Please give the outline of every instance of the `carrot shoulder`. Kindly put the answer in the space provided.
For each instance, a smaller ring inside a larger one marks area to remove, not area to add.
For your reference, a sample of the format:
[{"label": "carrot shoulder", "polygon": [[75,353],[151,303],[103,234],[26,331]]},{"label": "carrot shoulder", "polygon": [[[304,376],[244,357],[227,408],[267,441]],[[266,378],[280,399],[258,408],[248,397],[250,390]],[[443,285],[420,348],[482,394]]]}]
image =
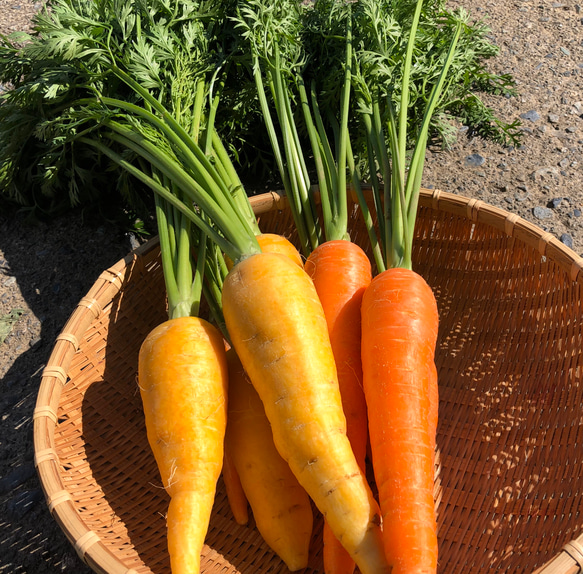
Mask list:
[{"label": "carrot shoulder", "polygon": [[140,349],[138,374],[148,439],[159,469],[163,485],[170,497],[167,519],[168,547],[173,574],[197,574],[200,570],[200,556],[208,528],[217,482],[221,472],[227,411],[227,368],[223,339],[219,332],[204,320],[194,317],[184,317],[169,320],[155,328],[146,338]]},{"label": "carrot shoulder", "polygon": [[312,281],[306,273],[284,256],[270,253],[261,253],[244,259],[234,267],[227,277],[223,289],[223,309],[226,323],[235,349],[262,401],[273,432],[274,443],[298,480],[323,514],[334,532],[359,566],[363,574],[380,574],[388,571],[381,545],[378,506],[355,457],[346,434],[346,421],[342,408],[335,364],[323,310]]},{"label": "carrot shoulder", "polygon": [[[286,256],[300,267],[305,266],[301,255],[293,243],[283,236],[278,234],[270,233],[263,233],[256,236],[257,241],[262,252],[277,253]],[[233,262],[229,257],[225,257],[225,261],[229,270],[233,268]]]},{"label": "carrot shoulder", "polygon": [[362,305],[362,355],[365,392],[368,408],[370,442],[375,476],[383,519],[383,536],[386,555],[394,574],[435,574],[437,566],[437,529],[433,494],[435,437],[437,422],[437,376],[434,358],[438,327],[438,312],[433,292],[420,275],[407,269],[392,268],[376,276],[364,295]]},{"label": "carrot shoulder", "polygon": [[[361,307],[362,297],[371,280],[371,264],[366,254],[357,244],[344,240],[331,240],[323,243],[312,252],[306,261],[305,268],[313,281],[324,311],[337,370],[343,408],[347,421],[347,434],[359,465],[364,472],[368,434],[366,404],[362,386],[361,341]],[[325,574],[350,574],[354,569],[354,562],[341,544],[334,535],[326,521],[323,535],[324,543],[323,556]]]}]

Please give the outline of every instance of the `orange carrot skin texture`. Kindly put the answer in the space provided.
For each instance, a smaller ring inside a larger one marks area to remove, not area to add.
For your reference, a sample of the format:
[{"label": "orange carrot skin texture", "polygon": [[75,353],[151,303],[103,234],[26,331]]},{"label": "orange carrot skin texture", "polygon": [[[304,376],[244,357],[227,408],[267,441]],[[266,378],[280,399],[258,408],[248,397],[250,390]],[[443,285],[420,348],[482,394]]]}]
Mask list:
[{"label": "orange carrot skin texture", "polygon": [[227,354],[229,373],[229,407],[225,447],[240,477],[242,486],[251,506],[257,527],[266,542],[286,564],[289,570],[294,571],[307,567],[313,526],[313,515],[310,499],[276,449],[274,443],[270,425],[260,398],[247,376],[235,352],[232,348]]},{"label": "orange carrot skin texture", "polygon": [[236,265],[226,278],[223,289],[223,311],[234,348],[260,397],[271,425],[276,448],[327,520],[335,534],[352,556],[363,574],[379,574],[389,571],[382,549],[378,506],[355,457],[346,434],[346,421],[342,408],[335,365],[323,309],[312,281],[305,271],[280,254],[261,253],[247,258]]},{"label": "orange carrot skin texture", "polygon": [[[300,267],[304,268],[304,263],[301,255],[295,246],[286,238],[280,234],[264,233],[266,234],[261,234],[256,237],[262,252],[277,253],[286,256]],[[227,257],[225,257],[228,270],[232,269],[234,263]]]},{"label": "orange carrot skin texture", "polygon": [[222,470],[224,437],[226,428],[228,372],[223,340],[218,330],[205,321],[195,317],[184,317],[167,321],[157,327],[147,336],[140,349],[138,375],[148,439],[159,469],[163,485],[170,497],[167,519],[168,550],[173,574],[196,574],[200,572],[201,552],[207,532],[218,479]]},{"label": "orange carrot skin texture", "polygon": [[437,423],[437,374],[434,358],[438,329],[438,311],[433,292],[421,276],[410,270],[394,268],[375,276],[364,295],[362,305],[362,352],[364,388],[368,406],[369,428],[373,464],[383,519],[383,535],[386,554],[395,574],[432,574],[436,572],[438,555],[435,505],[433,496],[435,436]]},{"label": "orange carrot skin texture", "polygon": [[[343,408],[347,421],[347,434],[359,465],[364,472],[368,435],[366,405],[362,384],[361,341],[361,307],[362,297],[372,278],[370,261],[365,252],[356,244],[346,240],[334,240],[323,243],[312,252],[306,261],[305,270],[312,278],[326,317],[333,352],[336,364]],[[324,525],[324,569],[327,574],[351,574],[354,569],[354,562],[341,544],[332,533],[327,523]]]},{"label": "orange carrot skin texture", "polygon": [[228,502],[236,522],[241,525],[246,525],[249,519],[248,510],[248,501],[244,491],[238,474],[233,461],[225,444],[225,450],[222,473]]}]

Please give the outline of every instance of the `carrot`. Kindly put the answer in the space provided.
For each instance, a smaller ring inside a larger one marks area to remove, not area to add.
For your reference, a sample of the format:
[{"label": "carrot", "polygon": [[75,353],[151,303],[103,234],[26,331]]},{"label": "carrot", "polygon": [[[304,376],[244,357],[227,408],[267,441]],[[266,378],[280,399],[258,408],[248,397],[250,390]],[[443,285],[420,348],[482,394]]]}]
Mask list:
[{"label": "carrot", "polygon": [[[424,161],[432,117],[444,88],[463,25],[459,21],[452,36],[449,50],[439,76],[428,84],[428,96],[420,128],[410,134],[408,113],[418,25],[423,14],[423,0],[416,0],[402,61],[397,63],[400,74],[400,87],[387,93],[385,85],[386,76],[382,66],[361,67],[359,81],[359,102],[368,143],[367,160],[377,218],[382,258],[376,259],[379,272],[365,292],[362,303],[362,339],[361,346],[364,389],[367,403],[372,461],[383,519],[383,537],[386,557],[395,574],[436,574],[438,560],[438,544],[434,492],[436,434],[438,414],[438,395],[437,372],[434,359],[438,330],[438,307],[432,290],[422,277],[413,270],[413,240]],[[382,61],[385,45],[371,35],[362,46],[368,62]],[[374,245],[376,230],[370,226],[369,233]],[[365,10],[359,14],[366,20],[371,15]],[[377,23],[363,21],[362,27]]]},{"label": "carrot", "polygon": [[222,336],[211,324],[197,317],[181,317],[169,320],[155,328],[146,338],[140,349],[138,376],[149,444],[154,454],[161,476],[163,485],[170,497],[167,519],[168,547],[173,574],[191,574],[200,572],[200,557],[208,527],[218,479],[222,468],[224,439],[227,411],[227,366]]},{"label": "carrot", "polygon": [[[350,7],[332,7],[327,3],[322,22],[346,16],[346,49],[340,77],[345,78],[340,93],[340,121],[334,122],[335,157],[318,108],[314,80],[310,88],[311,102],[301,74],[290,55],[298,53],[295,34],[280,34],[298,14],[290,4],[273,11],[269,23],[278,22],[272,27],[261,18],[251,18],[241,24],[255,30],[257,42],[250,42],[250,52],[255,57],[254,72],[266,127],[295,223],[302,252],[309,254],[305,268],[312,278],[323,306],[337,369],[342,403],[347,419],[347,433],[360,468],[364,471],[367,435],[365,404],[360,363],[360,299],[371,278],[370,262],[364,252],[349,241],[346,175],[348,155],[348,127],[351,78],[352,44]],[[307,191],[310,187],[294,120],[298,116],[291,108],[291,101],[300,101],[317,173],[320,193],[322,219],[317,218],[314,198]],[[324,528],[324,569],[327,574],[352,573],[355,564],[344,544],[335,538],[327,519]],[[281,36],[287,50],[272,50],[272,43],[263,44],[261,40],[276,35]],[[279,138],[266,100],[272,96],[280,130]],[[263,62],[271,62],[266,73],[264,83],[261,72]],[[338,37],[328,29],[322,32],[325,38]],[[289,94],[296,85],[299,90],[297,97]],[[247,7],[247,15],[252,13],[253,7]],[[272,90],[263,90],[267,84]]]},{"label": "carrot", "polygon": [[432,291],[422,277],[413,271],[401,268],[391,268],[376,276],[365,293],[362,304],[362,354],[365,392],[367,399],[371,446],[375,475],[383,517],[383,530],[385,551],[394,574],[436,572],[438,554],[433,489],[435,436],[437,421],[437,375],[434,358],[438,327],[437,305]]},{"label": "carrot", "polygon": [[280,557],[292,572],[307,567],[313,523],[312,507],[308,496],[274,446],[270,425],[260,398],[249,380],[234,350],[230,349],[227,353],[229,373],[229,405],[225,447],[241,480],[242,487],[252,509],[257,528],[266,542]]},{"label": "carrot", "polygon": [[242,259],[227,276],[223,289],[223,312],[234,348],[260,397],[271,425],[276,448],[327,520],[334,533],[356,562],[363,574],[389,572],[380,542],[381,533],[377,504],[357,462],[346,434],[346,419],[343,413],[335,364],[323,310],[312,281],[306,273],[283,255],[262,253]]},{"label": "carrot", "polygon": [[[257,235],[257,240],[262,252],[279,253],[286,256],[296,263],[300,267],[304,266],[303,260],[298,250],[288,239],[281,235],[270,233],[264,233]],[[233,261],[229,258],[225,256],[225,261],[229,270],[233,268]]]},{"label": "carrot", "polygon": [[230,507],[236,522],[241,525],[247,524],[249,519],[248,510],[248,501],[244,491],[234,463],[225,444],[225,449],[222,473],[225,490]]},{"label": "carrot", "polygon": [[[248,520],[248,514],[247,509],[248,501],[241,483],[236,466],[230,455],[228,443],[225,447],[225,458],[223,472],[223,478],[227,495],[231,509],[236,520],[240,524],[246,524]],[[261,233],[256,236],[259,246],[263,252],[279,253],[286,256],[300,267],[303,267],[303,261],[297,249],[288,239],[281,235],[270,233]],[[229,368],[235,371],[235,377],[237,381],[243,376],[244,371],[235,353],[233,351],[235,358],[229,361],[233,363]],[[239,468],[245,468],[245,462],[240,459],[242,455],[247,454],[251,457],[256,457],[257,453],[251,448],[246,447],[240,449],[236,457],[239,463]],[[228,270],[232,269],[233,263],[230,258],[225,257],[225,261]],[[243,427],[240,432],[247,438],[247,429]],[[273,496],[276,501],[280,500],[280,495]],[[260,419],[260,415],[256,411],[255,418]],[[256,395],[249,400],[259,400]],[[247,388],[247,393],[251,394],[251,390]],[[271,436],[271,431],[269,427],[269,436]],[[291,473],[288,467],[287,472]],[[228,357],[232,354],[228,352]],[[239,381],[239,386],[243,385]],[[265,413],[262,418],[265,419]]]},{"label": "carrot", "polygon": [[[356,244],[345,240],[334,240],[323,243],[311,253],[306,262],[305,269],[312,278],[326,317],[332,348],[336,363],[343,408],[347,421],[347,434],[360,467],[364,472],[368,435],[365,400],[362,388],[362,370],[360,346],[361,331],[360,327],[361,317],[360,310],[362,297],[371,280],[371,266],[367,254]],[[351,573],[354,569],[354,562],[325,522],[324,529],[324,567],[327,574]]]}]

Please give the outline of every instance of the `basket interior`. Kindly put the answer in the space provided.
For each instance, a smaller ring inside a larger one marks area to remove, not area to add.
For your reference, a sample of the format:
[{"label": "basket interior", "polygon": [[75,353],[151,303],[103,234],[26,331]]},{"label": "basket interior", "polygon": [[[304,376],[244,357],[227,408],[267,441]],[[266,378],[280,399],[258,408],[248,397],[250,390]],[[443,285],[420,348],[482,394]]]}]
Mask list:
[{"label": "basket interior", "polygon": [[[440,405],[435,490],[439,525],[440,573],[471,572],[531,572],[549,560],[566,542],[581,534],[583,499],[581,492],[583,426],[582,415],[582,312],[580,284],[571,280],[564,270],[532,248],[494,228],[423,206],[418,214],[413,265],[434,289],[440,313],[440,329],[436,357],[439,376]],[[55,437],[62,479],[84,521],[126,567],[140,573],[169,573],[165,536],[165,514],[168,501],[147,443],[136,377],[138,349],[147,332],[166,319],[164,281],[155,250],[132,267],[120,292],[88,329],[68,372],[70,378],[61,395]],[[252,524],[240,526],[234,522],[220,481],[202,562],[203,573],[287,573],[287,568],[267,547]],[[273,211],[261,217],[261,229],[290,235],[293,225],[288,215]],[[314,538],[308,574],[322,572],[320,519]],[[355,214],[350,224],[353,241],[368,244],[362,223]]]}]

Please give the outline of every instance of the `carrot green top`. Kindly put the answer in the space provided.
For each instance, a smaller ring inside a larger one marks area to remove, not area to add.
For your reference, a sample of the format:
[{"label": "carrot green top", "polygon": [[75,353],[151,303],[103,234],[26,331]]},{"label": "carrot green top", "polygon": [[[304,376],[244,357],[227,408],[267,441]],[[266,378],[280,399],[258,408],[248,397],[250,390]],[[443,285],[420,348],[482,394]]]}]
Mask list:
[{"label": "carrot green top", "polygon": [[[419,131],[411,136],[408,132],[408,118],[411,75],[417,30],[424,0],[417,0],[402,60],[392,69],[396,77],[400,74],[399,90],[390,89],[387,94],[378,83],[377,69],[365,73],[361,67],[355,84],[368,144],[368,160],[379,232],[380,257],[375,257],[379,271],[389,267],[412,268],[412,244],[426,150],[431,119],[448,79],[448,73],[462,28],[462,21],[458,22],[440,73],[428,97]],[[384,47],[379,37],[375,35],[376,42],[366,47],[366,59],[375,63],[383,60]],[[376,231],[369,229],[369,233],[373,238],[373,246],[377,243]],[[411,153],[406,147],[411,138],[415,142]],[[381,106],[386,110],[384,123],[381,116]]]}]

